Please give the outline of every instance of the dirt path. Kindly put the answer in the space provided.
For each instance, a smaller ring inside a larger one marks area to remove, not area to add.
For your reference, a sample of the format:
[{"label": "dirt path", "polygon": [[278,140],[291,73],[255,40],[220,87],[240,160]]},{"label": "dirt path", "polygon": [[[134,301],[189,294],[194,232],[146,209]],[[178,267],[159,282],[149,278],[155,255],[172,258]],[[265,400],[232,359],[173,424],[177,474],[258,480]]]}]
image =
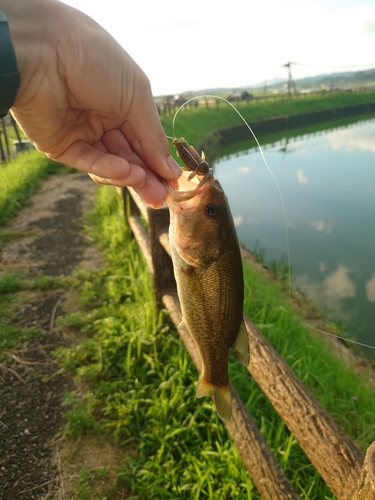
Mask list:
[{"label": "dirt path", "polygon": [[[61,403],[66,392],[75,389],[71,378],[59,372],[59,368],[51,353],[58,347],[68,345],[74,342],[56,324],[56,318],[67,311],[68,292],[62,288],[54,291],[18,292],[17,309],[11,324],[26,327],[37,326],[43,330],[43,335],[22,348],[8,350],[5,359],[0,359],[0,500],[54,499],[57,486],[58,469],[51,465],[53,441],[63,423]],[[2,231],[23,232],[33,232],[32,236],[23,237],[11,242],[0,251],[0,274],[19,267],[28,277],[34,277],[42,273],[48,276],[67,276],[82,260],[91,261],[99,255],[82,234],[82,214],[93,205],[93,199],[97,187],[86,174],[58,175],[45,181],[38,193],[31,200],[30,206],[21,211]]]}]

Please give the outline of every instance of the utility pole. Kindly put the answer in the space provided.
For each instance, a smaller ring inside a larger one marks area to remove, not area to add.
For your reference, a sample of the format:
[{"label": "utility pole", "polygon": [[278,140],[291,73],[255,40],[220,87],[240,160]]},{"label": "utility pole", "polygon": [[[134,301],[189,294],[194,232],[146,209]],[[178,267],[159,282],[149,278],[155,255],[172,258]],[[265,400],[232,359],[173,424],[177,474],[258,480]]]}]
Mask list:
[{"label": "utility pole", "polygon": [[289,62],[283,65],[283,67],[288,67],[288,97],[291,98],[292,96],[292,89],[293,89],[296,96],[298,95],[295,84],[294,80],[293,80],[291,68],[293,64],[298,64],[293,62]]}]

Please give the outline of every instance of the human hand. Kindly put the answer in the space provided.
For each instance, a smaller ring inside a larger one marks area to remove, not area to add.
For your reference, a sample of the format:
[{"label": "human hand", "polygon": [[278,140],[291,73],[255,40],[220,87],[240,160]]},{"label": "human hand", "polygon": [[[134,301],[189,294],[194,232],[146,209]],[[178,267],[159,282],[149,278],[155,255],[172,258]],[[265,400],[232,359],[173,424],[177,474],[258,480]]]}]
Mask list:
[{"label": "human hand", "polygon": [[21,85],[11,112],[25,133],[35,144],[38,149],[53,159],[88,173],[95,182],[120,186],[133,186],[146,202],[154,206],[159,206],[165,201],[166,192],[160,178],[171,180],[179,177],[181,170],[170,155],[168,143],[155,106],[147,77],[132,59],[106,31],[86,15],[56,0],[0,0],[0,8],[7,16],[21,76]]}]

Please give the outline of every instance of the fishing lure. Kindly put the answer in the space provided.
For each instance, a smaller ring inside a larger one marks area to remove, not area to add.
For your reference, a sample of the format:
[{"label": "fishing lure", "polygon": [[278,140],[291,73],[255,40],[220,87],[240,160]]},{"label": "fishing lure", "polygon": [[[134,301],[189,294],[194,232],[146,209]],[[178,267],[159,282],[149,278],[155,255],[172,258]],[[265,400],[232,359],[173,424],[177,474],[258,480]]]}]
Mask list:
[{"label": "fishing lure", "polygon": [[192,171],[187,180],[193,179],[197,175],[205,175],[209,172],[210,168],[209,164],[205,159],[205,155],[202,150],[202,155],[199,155],[195,149],[183,138],[174,138],[172,141],[177,150],[177,154],[181,159],[185,166],[184,169]]}]

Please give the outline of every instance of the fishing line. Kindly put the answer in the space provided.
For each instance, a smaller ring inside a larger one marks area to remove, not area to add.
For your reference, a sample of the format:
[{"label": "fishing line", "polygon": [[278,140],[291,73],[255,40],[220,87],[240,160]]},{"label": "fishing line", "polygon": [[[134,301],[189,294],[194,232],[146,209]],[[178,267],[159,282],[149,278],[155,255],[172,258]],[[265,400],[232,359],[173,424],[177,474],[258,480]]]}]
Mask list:
[{"label": "fishing line", "polygon": [[264,163],[276,186],[281,204],[285,230],[287,254],[288,278],[288,295],[292,311],[296,319],[304,326],[317,332],[363,347],[375,350],[375,346],[373,346],[334,334],[310,325],[301,319],[294,310],[292,299],[291,271],[290,252],[289,234],[288,229],[285,205],[282,193],[279,185],[266,159],[262,148],[254,132],[249,124],[240,112],[231,102],[224,98],[216,95],[204,94],[206,95],[196,96],[188,100],[178,108],[173,118],[172,127],[173,137],[167,136],[168,138],[172,140],[176,138],[175,129],[175,123],[177,116],[181,109],[194,100],[198,99],[207,98],[219,99],[230,105],[232,109],[236,112],[250,132],[256,143]]}]

